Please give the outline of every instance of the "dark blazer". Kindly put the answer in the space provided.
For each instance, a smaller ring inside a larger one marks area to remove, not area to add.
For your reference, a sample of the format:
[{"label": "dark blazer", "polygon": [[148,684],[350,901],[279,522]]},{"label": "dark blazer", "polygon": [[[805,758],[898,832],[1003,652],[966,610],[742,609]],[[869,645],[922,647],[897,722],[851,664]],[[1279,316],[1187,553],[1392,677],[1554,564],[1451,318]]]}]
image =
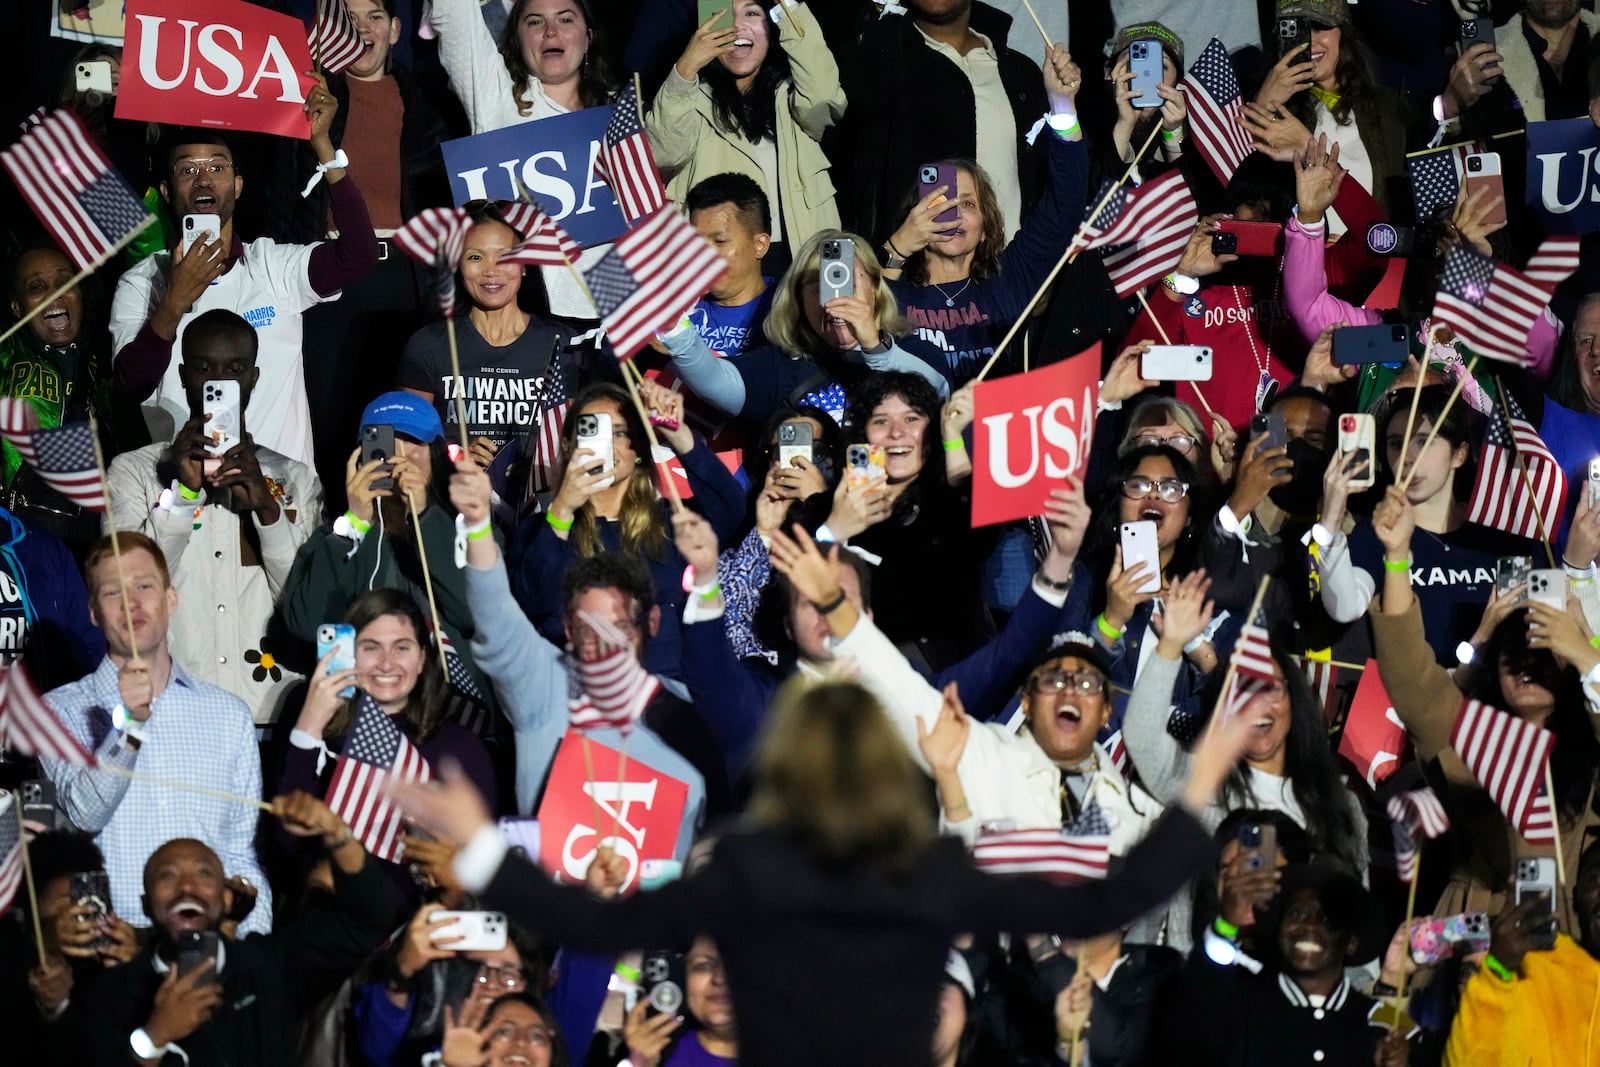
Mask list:
[{"label": "dark blazer", "polygon": [[509,854],[482,895],[483,905],[578,948],[606,951],[687,943],[700,932],[711,936],[722,953],[740,1029],[740,1062],[747,1067],[815,1067],[821,1051],[830,1067],[876,1067],[927,1062],[935,1023],[938,992],[951,940],[964,930],[979,935],[1007,930],[1053,932],[1076,940],[1115,928],[1166,900],[1210,861],[1213,844],[1193,815],[1173,809],[1127,857],[1121,872],[1107,879],[1069,887],[1031,878],[995,878],[976,871],[958,839],[940,838],[928,847],[906,874],[890,875],[859,864],[834,869],[820,864],[800,841],[773,830],[733,833],[720,840],[711,864],[686,880],[622,900],[597,901],[580,887],[554,885],[529,862]]},{"label": "dark blazer", "polygon": [[[947,58],[928,47],[914,22],[907,16],[888,16],[868,26],[854,52],[841,57],[840,68],[848,105],[837,139],[828,147],[834,162],[841,214],[847,228],[879,243],[891,235],[903,219],[903,205],[915,182],[917,164],[952,157],[976,158],[977,128],[973,90],[966,74]],[[1000,55],[1000,74],[1016,120],[1018,165],[1024,217],[1032,210],[1045,184],[1045,159],[1025,142],[1026,134],[1047,110],[1042,71],[1030,58],[1006,46],[1012,17],[978,0],[971,5],[970,28],[990,38]]]},{"label": "dark blazer", "polygon": [[[224,942],[221,976],[225,997],[211,1018],[191,1035],[177,1042],[188,1055],[188,1067],[295,1067],[297,1025],[302,1016],[331,992],[381,943],[397,914],[391,891],[377,863],[369,856],[360,871],[349,876],[333,865],[335,891],[330,901],[308,908],[303,919],[269,935],[254,935]],[[83,997],[82,1016],[93,1023],[90,1041],[96,1064],[124,1067],[133,1061],[128,1037],[148,1020],[163,976],[153,966],[154,946],[149,946],[127,964],[105,972]],[[169,1052],[163,1067],[180,1067],[183,1058]]]}]

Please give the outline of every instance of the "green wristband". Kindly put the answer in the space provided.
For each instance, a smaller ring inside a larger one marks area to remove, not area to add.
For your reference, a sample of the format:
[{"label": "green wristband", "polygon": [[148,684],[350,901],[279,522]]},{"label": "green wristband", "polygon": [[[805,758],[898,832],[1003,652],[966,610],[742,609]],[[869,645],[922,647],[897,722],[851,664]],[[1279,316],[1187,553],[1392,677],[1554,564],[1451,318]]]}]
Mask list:
[{"label": "green wristband", "polygon": [[1515,973],[1508,969],[1494,955],[1490,954],[1484,958],[1483,966],[1500,979],[1508,983],[1515,981]]},{"label": "green wristband", "polygon": [[199,499],[201,493],[197,490],[191,490],[180,482],[178,485],[178,495],[183,499],[189,501],[194,501]]},{"label": "green wristband", "polygon": [[370,531],[371,523],[358,517],[351,511],[347,511],[344,516],[350,527],[359,534],[364,535]]},{"label": "green wristband", "polygon": [[949,452],[964,451],[966,446],[964,440],[960,438],[954,439],[946,439],[941,442],[943,449]]},{"label": "green wristband", "polygon": [[1384,570],[1391,573],[1408,573],[1411,568],[1411,560],[1397,561],[1385,559],[1383,562]]},{"label": "green wristband", "polygon": [[1219,915],[1214,921],[1214,928],[1216,933],[1231,941],[1237,940],[1239,932],[1239,928],[1226,920]]},{"label": "green wristband", "polygon": [[1112,626],[1108,622],[1102,613],[1095,620],[1096,626],[1100,633],[1106,637],[1109,641],[1115,641],[1121,638],[1123,631]]},{"label": "green wristband", "polygon": [[558,531],[563,532],[571,530],[574,524],[575,519],[559,520],[551,509],[546,511],[546,520],[549,526]]}]

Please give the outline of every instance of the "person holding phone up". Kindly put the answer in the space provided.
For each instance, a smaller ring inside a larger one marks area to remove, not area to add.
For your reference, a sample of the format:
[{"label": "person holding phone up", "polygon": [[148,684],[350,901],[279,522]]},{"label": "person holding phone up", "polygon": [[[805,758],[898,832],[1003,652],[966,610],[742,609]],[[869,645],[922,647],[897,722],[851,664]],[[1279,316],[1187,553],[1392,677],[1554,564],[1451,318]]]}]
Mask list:
[{"label": "person holding phone up", "polygon": [[[1161,164],[1175,162],[1181,157],[1186,138],[1187,96],[1175,87],[1185,71],[1184,41],[1162,22],[1148,22],[1119,28],[1107,54],[1112,58],[1106,76],[1115,104],[1115,120],[1108,139],[1119,165],[1134,164],[1134,152],[1145,143],[1158,123],[1161,130],[1158,151],[1142,160],[1142,167],[1157,166],[1141,170],[1145,180],[1165,169]],[[1096,140],[1104,137],[1103,117],[1090,126]],[[1136,71],[1132,53],[1136,42],[1141,47]]]}]

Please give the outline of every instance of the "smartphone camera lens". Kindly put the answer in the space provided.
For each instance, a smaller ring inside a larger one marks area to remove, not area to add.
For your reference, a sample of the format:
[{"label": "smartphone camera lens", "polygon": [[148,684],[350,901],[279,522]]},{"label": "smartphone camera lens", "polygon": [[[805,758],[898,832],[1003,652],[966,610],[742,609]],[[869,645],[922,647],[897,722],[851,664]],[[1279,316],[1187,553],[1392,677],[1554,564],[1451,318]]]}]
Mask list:
[{"label": "smartphone camera lens", "polygon": [[934,184],[937,180],[937,169],[929,167],[924,167],[921,172],[921,179],[924,184]]},{"label": "smartphone camera lens", "polygon": [[1476,156],[1467,158],[1467,169],[1471,172],[1477,172],[1482,170],[1482,160]]},{"label": "smartphone camera lens", "polygon": [[822,255],[824,259],[830,259],[837,260],[840,255],[840,243],[835,240],[831,240],[824,243],[822,250]]}]

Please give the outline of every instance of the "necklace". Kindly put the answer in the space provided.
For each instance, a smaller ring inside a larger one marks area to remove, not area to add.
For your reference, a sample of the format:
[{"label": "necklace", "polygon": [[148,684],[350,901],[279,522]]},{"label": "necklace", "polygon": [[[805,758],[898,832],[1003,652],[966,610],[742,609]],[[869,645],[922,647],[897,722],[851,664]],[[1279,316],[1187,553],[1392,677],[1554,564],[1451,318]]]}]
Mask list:
[{"label": "necklace", "polygon": [[945,304],[947,308],[951,308],[955,306],[955,301],[971,284],[970,277],[963,282],[961,287],[953,296],[945,292],[940,284],[936,283],[930,283],[940,294],[945,297]]},{"label": "necklace", "polygon": [[[1270,372],[1270,357],[1263,358],[1257,345],[1255,334],[1255,330],[1251,328],[1251,321],[1244,308],[1241,293],[1242,286],[1236,285],[1231,287],[1233,296],[1251,353],[1253,361],[1258,371],[1258,383],[1255,395],[1255,411],[1260,412],[1276,393],[1279,384]],[[1255,322],[1260,327],[1259,309],[1255,309],[1258,313]]]}]

